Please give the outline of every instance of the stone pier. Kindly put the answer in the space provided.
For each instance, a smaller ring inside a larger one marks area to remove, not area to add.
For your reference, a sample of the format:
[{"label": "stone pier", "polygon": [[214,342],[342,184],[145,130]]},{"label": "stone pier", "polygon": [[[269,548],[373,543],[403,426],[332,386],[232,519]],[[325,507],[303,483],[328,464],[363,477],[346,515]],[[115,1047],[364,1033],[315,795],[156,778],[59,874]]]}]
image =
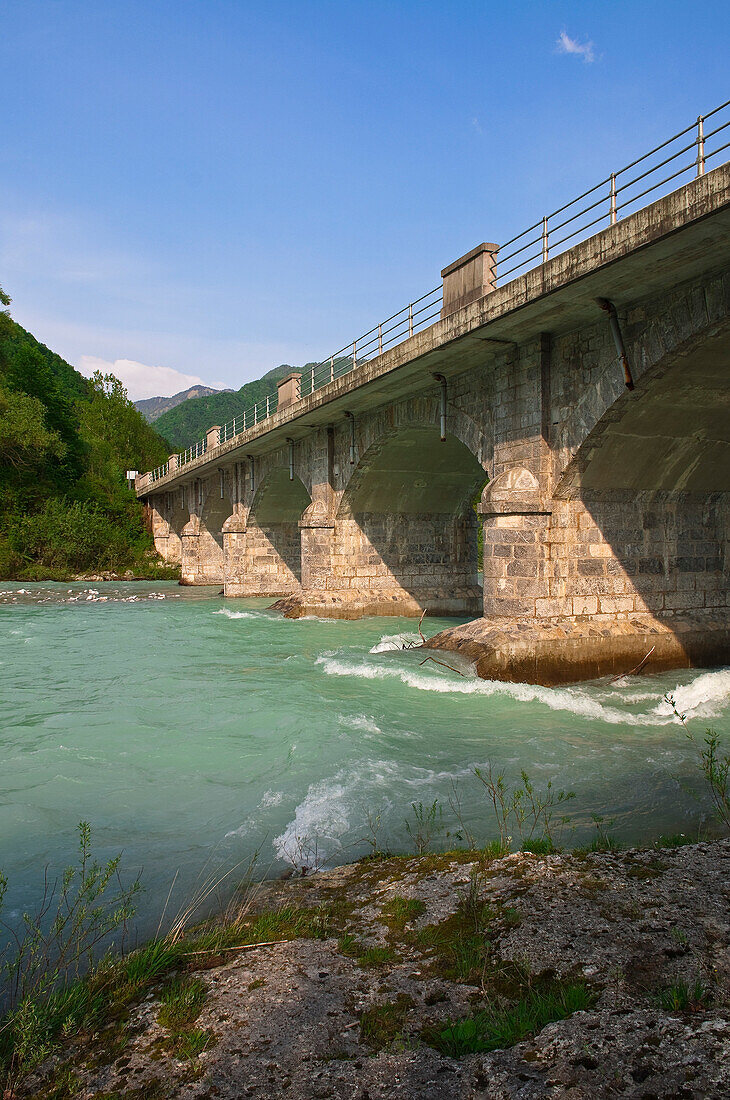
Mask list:
[{"label": "stone pier", "polygon": [[[209,432],[206,454],[154,482],[139,478],[138,495],[149,503],[157,549],[169,560],[181,560],[183,583],[222,583],[228,596],[268,596],[288,615],[445,615],[471,619],[438,635],[431,644],[459,651],[474,660],[481,675],[549,683],[628,671],[647,657],[646,669],[729,662],[728,585],[730,522],[730,169],[726,164],[500,288],[494,286],[494,245],[482,245],[444,269],[444,312],[435,324],[302,399],[296,374],[282,381],[279,407],[273,416],[220,445]],[[615,315],[633,385],[628,389],[606,303]]]}]

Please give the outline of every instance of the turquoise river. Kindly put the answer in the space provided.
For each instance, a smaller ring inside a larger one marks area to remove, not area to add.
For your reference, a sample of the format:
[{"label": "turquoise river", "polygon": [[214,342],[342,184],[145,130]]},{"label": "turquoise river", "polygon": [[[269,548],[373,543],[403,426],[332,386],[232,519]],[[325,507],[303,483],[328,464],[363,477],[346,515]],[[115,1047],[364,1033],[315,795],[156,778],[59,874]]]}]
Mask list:
[{"label": "turquoise river", "polygon": [[[662,697],[671,691],[699,738],[710,724],[722,735],[730,735],[730,670],[688,671],[552,689],[478,681],[467,667],[454,672],[401,645],[418,638],[413,620],[290,621],[266,610],[264,601],[226,601],[213,591],[139,582],[126,584],[0,584],[0,868],[10,881],[5,917],[37,904],[46,865],[52,876],[75,856],[75,826],[82,818],[92,823],[96,853],[104,857],[123,849],[125,869],[141,870],[145,889],[140,908],[139,935],[155,929],[174,879],[170,912],[212,871],[244,865],[257,849],[262,873],[276,876],[293,863],[328,865],[353,859],[369,851],[369,818],[380,846],[403,851],[410,845],[405,822],[412,803],[442,803],[445,835],[438,843],[455,847],[458,828],[449,803],[456,789],[465,823],[481,842],[495,836],[494,818],[471,769],[490,762],[512,781],[526,768],[535,785],[575,791],[564,841],[576,845],[593,835],[592,814],[602,814],[620,839],[635,842],[673,831],[695,835],[709,817],[694,749]],[[425,619],[424,630],[432,634],[445,622]]]}]

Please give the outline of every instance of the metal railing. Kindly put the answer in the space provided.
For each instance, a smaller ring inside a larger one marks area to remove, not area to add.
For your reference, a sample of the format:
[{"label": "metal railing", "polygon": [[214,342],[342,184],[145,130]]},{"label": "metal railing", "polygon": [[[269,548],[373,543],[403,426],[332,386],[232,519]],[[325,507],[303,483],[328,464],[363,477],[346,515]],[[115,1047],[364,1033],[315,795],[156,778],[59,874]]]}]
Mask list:
[{"label": "metal railing", "polygon": [[154,482],[167,475],[169,471],[169,461],[149,472],[149,481]]},{"label": "metal railing", "polygon": [[429,325],[434,319],[440,316],[443,302],[443,286],[439,286],[408,305],[321,362],[307,366],[299,381],[299,397],[304,397],[336,379],[353,371],[360,365],[380,355],[389,348],[403,341]]},{"label": "metal railing", "polygon": [[[601,226],[614,224],[647,205],[647,198],[671,183],[676,187],[706,173],[706,163],[730,146],[728,128],[730,124],[730,99],[645,154],[609,176],[500,246],[495,266],[497,279],[503,282],[543,263],[597,232]],[[705,127],[708,120],[714,120],[708,132]],[[576,209],[583,200],[590,201]]]},{"label": "metal railing", "polygon": [[[611,226],[643,207],[639,204],[671,183],[676,187],[705,174],[707,163],[730,146],[730,104],[728,100],[637,159],[620,169],[501,245],[496,254],[494,287],[537,267],[595,233],[604,225]],[[296,388],[300,399],[308,396],[425,328],[440,316],[443,306],[443,286],[439,285],[319,363],[307,365]],[[219,446],[272,416],[278,405],[278,393],[274,392],[223,425],[219,432]],[[204,438],[176,457],[178,468],[205,454],[209,446]],[[153,482],[169,473],[169,462],[150,472],[150,478]],[[576,209],[583,200],[590,201]]]},{"label": "metal railing", "polygon": [[182,466],[205,454],[208,448],[206,437],[193,445],[178,455],[178,467]]},{"label": "metal railing", "polygon": [[220,428],[219,439],[219,445],[271,416],[276,410],[278,403],[278,391],[268,395],[260,401],[225,424]]}]

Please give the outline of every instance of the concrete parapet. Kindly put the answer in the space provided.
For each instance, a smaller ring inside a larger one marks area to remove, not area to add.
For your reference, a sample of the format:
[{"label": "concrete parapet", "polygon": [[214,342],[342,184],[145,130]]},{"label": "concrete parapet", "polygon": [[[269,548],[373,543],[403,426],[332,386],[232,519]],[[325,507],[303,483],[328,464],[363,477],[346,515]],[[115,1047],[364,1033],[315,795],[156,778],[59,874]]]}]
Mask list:
[{"label": "concrete parapet", "polygon": [[499,248],[497,244],[484,242],[440,271],[443,281],[443,306],[440,317],[445,317],[481,298],[495,288],[495,259]]},{"label": "concrete parapet", "polygon": [[277,384],[278,397],[277,404],[277,409],[280,410],[287,408],[295,402],[299,400],[299,382],[301,378],[301,373],[294,371],[278,381]]}]

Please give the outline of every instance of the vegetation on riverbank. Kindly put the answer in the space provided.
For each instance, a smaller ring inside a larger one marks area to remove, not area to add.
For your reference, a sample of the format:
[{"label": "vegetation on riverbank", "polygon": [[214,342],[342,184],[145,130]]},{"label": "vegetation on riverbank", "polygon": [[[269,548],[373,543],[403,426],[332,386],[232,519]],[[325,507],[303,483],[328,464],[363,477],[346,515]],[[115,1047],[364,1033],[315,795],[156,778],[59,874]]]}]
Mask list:
[{"label": "vegetation on riverbank", "polygon": [[[178,574],[159,563],[143,523],[142,509],[125,480],[126,469],[148,469],[166,460],[169,445],[143,418],[128,399],[122,383],[112,375],[97,374],[86,380],[59,356],[49,350],[10,318],[7,308],[0,310],[0,580],[67,580],[82,572],[129,571],[136,577],[157,579]],[[0,308],[10,301],[0,288]]]}]

